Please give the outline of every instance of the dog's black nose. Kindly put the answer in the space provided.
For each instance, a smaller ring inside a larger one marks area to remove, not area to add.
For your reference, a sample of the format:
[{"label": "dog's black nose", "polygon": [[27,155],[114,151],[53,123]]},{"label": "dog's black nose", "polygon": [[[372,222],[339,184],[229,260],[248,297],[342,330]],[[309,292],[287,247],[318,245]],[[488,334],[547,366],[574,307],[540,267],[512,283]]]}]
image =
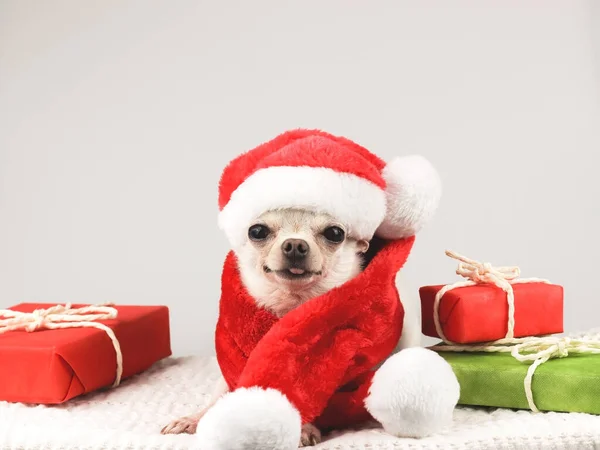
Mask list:
[{"label": "dog's black nose", "polygon": [[309,246],[307,242],[301,239],[288,239],[283,242],[281,249],[283,253],[287,258],[295,260],[299,260],[305,258],[309,251]]}]

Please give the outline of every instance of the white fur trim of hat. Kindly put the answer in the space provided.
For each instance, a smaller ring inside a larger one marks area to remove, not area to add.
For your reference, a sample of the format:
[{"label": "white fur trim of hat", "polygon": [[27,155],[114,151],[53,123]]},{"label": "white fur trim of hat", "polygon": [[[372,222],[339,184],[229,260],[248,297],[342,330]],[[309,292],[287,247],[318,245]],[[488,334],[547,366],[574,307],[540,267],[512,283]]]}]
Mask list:
[{"label": "white fur trim of hat", "polygon": [[306,136],[293,140],[289,138],[279,147],[278,138],[238,157],[228,165],[221,178],[219,196],[219,226],[223,229],[234,249],[245,243],[248,229],[262,213],[275,209],[294,208],[329,214],[346,225],[349,236],[369,240],[375,235],[388,239],[398,239],[414,235],[435,214],[441,195],[441,181],[434,167],[423,156],[409,156],[397,158],[388,164],[362,147],[341,138],[305,132]]}]

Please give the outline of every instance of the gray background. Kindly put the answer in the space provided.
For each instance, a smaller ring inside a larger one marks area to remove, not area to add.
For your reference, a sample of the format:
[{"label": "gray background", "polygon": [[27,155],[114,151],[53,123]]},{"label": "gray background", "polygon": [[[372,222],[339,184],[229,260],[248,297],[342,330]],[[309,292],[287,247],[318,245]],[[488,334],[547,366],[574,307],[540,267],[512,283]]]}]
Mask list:
[{"label": "gray background", "polygon": [[442,254],[446,247],[501,265],[519,264],[525,276],[546,277],[566,287],[566,329],[575,330],[600,325],[597,280],[600,181],[597,176],[600,72],[600,1],[374,1],[233,2],[163,1],[0,1],[0,308],[19,302],[113,302],[129,304],[168,304],[171,309],[174,352],[210,354],[219,295],[220,269],[228,245],[216,225],[216,188],[221,169],[234,156],[291,127],[316,127],[352,138],[385,158],[412,153],[422,153],[436,165],[444,181],[444,199],[435,220],[420,235],[404,274],[413,286],[453,282],[455,265]]}]

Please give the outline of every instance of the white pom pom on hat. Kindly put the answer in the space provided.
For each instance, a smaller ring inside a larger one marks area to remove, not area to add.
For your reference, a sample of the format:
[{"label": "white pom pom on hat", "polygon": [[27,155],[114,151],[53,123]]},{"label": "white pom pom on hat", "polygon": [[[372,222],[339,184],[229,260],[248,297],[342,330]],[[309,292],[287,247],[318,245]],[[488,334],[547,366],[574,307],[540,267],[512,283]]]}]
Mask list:
[{"label": "white pom pom on hat", "polygon": [[437,172],[431,164],[424,157],[417,155],[396,158],[385,166],[382,174],[386,182],[386,197],[387,203],[386,216],[383,222],[376,231],[377,235],[383,238],[394,239],[416,234],[421,228],[426,223],[431,219],[437,208],[441,195],[441,181]]},{"label": "white pom pom on hat", "polygon": [[294,130],[282,134],[233,160],[223,171],[219,188],[219,225],[225,232],[234,249],[244,244],[248,227],[264,212],[275,209],[296,208],[328,213],[348,227],[348,234],[356,238],[369,240],[375,235],[388,239],[398,239],[414,235],[435,214],[441,195],[441,181],[434,167],[422,156],[409,156],[397,158],[388,164],[364,148],[345,138],[314,130]]}]

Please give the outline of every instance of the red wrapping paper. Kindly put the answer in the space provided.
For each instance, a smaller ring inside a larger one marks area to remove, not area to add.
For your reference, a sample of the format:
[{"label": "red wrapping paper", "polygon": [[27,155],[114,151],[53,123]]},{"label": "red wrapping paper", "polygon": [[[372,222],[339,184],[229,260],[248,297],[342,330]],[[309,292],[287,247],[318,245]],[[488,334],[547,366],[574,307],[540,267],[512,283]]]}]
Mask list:
[{"label": "red wrapping paper", "polygon": [[[59,404],[79,395],[112,385],[116,374],[116,355],[114,347],[106,332],[95,328],[69,328],[71,329],[39,330],[34,332],[14,331],[0,335],[0,400],[15,402],[50,404]],[[143,371],[159,360],[171,355],[168,307],[163,306],[114,306],[119,311],[115,320],[97,321],[111,327],[119,341],[123,357],[123,379]],[[23,303],[9,309],[30,313],[36,309],[46,309],[54,304],[39,304]],[[76,308],[86,305],[72,305]]]},{"label": "red wrapping paper", "polygon": [[[496,286],[489,284],[457,288],[449,291],[443,296],[440,302],[439,312],[442,329],[447,339],[456,343],[464,344],[496,340],[504,338],[507,332],[508,308],[506,293]],[[543,283],[514,283],[513,287],[515,302],[515,317],[514,337],[520,337],[558,333],[563,332],[563,286]],[[426,336],[439,337],[435,327],[433,310],[435,295],[444,285],[428,286],[420,288],[422,312],[422,331]]]}]

